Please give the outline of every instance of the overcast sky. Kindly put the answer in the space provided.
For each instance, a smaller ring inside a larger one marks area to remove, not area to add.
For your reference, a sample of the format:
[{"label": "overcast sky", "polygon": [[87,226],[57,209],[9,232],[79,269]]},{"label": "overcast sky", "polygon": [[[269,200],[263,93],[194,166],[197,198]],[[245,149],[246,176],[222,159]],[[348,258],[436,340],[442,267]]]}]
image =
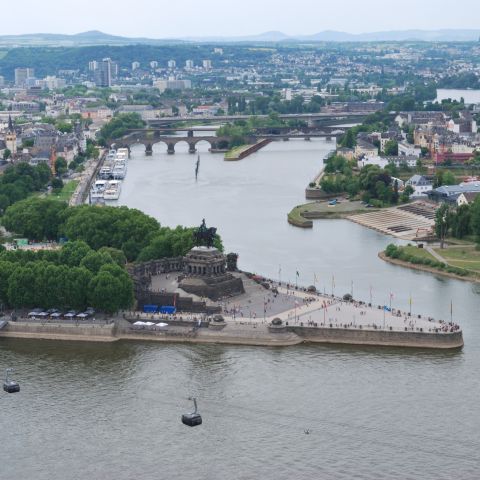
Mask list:
[{"label": "overcast sky", "polygon": [[[390,30],[456,28],[480,29],[480,0],[463,0],[456,2],[441,0],[336,0],[239,0],[82,0],[75,2],[67,0],[22,0],[17,15],[4,17],[0,34],[43,33],[77,33],[89,30],[100,30],[107,33],[128,36],[140,36],[156,38],[195,36],[231,36],[255,34],[275,30],[290,34],[311,34],[326,30],[334,30],[355,33]],[[11,8],[15,8],[13,3],[7,2]],[[14,18],[14,22],[5,20]]]}]

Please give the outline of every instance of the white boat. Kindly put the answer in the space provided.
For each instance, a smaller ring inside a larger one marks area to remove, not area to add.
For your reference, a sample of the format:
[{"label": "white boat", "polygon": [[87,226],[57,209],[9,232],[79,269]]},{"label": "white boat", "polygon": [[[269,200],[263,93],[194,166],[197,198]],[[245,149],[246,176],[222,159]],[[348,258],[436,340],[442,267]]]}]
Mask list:
[{"label": "white boat", "polygon": [[90,198],[93,199],[99,198],[103,198],[104,193],[108,183],[106,180],[97,180],[93,186],[91,187],[90,194]]},{"label": "white boat", "polygon": [[116,161],[113,167],[111,175],[112,175],[113,179],[124,179],[126,175],[127,171],[127,166],[126,162],[122,161]]},{"label": "white boat", "polygon": [[111,180],[106,188],[103,196],[104,200],[118,200],[119,197],[121,192],[121,181],[117,180]]},{"label": "white boat", "polygon": [[98,176],[100,179],[107,180],[109,179],[112,173],[112,170],[111,166],[105,165],[100,169]]},{"label": "white boat", "polygon": [[115,149],[111,149],[107,155],[106,158],[108,160],[114,160],[116,158],[117,152]]}]

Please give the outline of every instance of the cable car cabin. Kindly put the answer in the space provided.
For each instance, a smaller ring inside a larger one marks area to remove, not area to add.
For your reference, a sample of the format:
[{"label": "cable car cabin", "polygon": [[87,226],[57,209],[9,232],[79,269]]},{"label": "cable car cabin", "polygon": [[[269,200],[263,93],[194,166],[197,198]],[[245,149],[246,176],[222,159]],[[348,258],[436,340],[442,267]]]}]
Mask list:
[{"label": "cable car cabin", "polygon": [[194,427],[202,424],[202,418],[200,414],[198,413],[197,408],[197,403],[195,398],[193,398],[194,405],[195,409],[193,413],[183,414],[181,419],[183,424],[187,426]]},{"label": "cable car cabin", "polygon": [[15,393],[20,391],[20,387],[18,383],[16,381],[12,380],[9,379],[9,373],[13,371],[13,369],[9,368],[8,367],[5,371],[6,374],[4,383],[3,384],[3,388],[5,392],[10,393]]},{"label": "cable car cabin", "polygon": [[8,380],[3,383],[3,388],[5,392],[10,393],[16,393],[20,391],[20,387],[18,383],[17,382],[12,380]]},{"label": "cable car cabin", "polygon": [[197,426],[202,424],[202,418],[200,414],[196,413],[189,413],[191,414],[186,414],[182,415],[182,422],[184,425],[192,427]]}]

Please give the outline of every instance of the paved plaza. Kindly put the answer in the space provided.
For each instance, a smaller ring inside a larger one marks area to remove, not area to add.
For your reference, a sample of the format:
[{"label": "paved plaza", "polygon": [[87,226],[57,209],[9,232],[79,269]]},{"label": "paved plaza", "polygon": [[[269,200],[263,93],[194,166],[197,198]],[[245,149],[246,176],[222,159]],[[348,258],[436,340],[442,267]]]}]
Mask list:
[{"label": "paved plaza", "polygon": [[[373,305],[369,307],[366,303],[355,301],[345,301],[341,298],[317,293],[308,292],[301,289],[271,281],[269,289],[242,274],[234,274],[241,276],[244,283],[245,293],[235,297],[222,299],[218,302],[213,302],[207,299],[188,295],[196,299],[205,301],[211,305],[218,305],[222,307],[222,313],[227,323],[244,324],[270,324],[274,318],[279,318],[290,325],[323,327],[402,331],[417,331],[430,332],[451,330],[449,315],[447,311],[444,319],[440,320],[394,309],[387,308],[382,305]],[[157,276],[152,278],[152,285],[154,289],[176,292],[186,295],[182,290],[178,289],[177,273],[170,273]]]}]

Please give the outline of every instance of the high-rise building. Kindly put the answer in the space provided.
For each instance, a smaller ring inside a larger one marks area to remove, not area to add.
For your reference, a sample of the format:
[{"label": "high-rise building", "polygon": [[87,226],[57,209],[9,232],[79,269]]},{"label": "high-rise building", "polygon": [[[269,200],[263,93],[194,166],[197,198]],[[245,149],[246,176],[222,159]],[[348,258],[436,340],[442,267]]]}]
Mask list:
[{"label": "high-rise building", "polygon": [[194,64],[193,60],[186,60],[185,65],[185,69],[188,70],[192,70],[194,68]]},{"label": "high-rise building", "polygon": [[162,93],[167,89],[174,90],[180,90],[191,89],[191,80],[177,80],[172,78],[170,79],[164,79],[156,80],[153,85],[156,88]]},{"label": "high-rise building", "polygon": [[100,62],[99,61],[98,66],[95,72],[95,82],[97,86],[102,87],[110,87],[112,84],[112,62],[110,58],[105,58]]},{"label": "high-rise building", "polygon": [[23,87],[27,85],[29,79],[35,78],[34,77],[34,69],[32,68],[15,68],[15,85],[21,87]]},{"label": "high-rise building", "polygon": [[176,67],[176,61],[174,60],[169,60],[168,63],[168,68],[171,69],[175,69]]},{"label": "high-rise building", "polygon": [[150,64],[151,69],[155,69],[158,68],[158,62],[156,61],[151,61]]},{"label": "high-rise building", "polygon": [[132,65],[131,67],[132,71],[134,71],[140,68],[140,63],[136,61],[134,61],[133,63],[132,61]]},{"label": "high-rise building", "polygon": [[0,87],[3,87],[5,83],[4,78],[3,76],[0,76]]},{"label": "high-rise building", "polygon": [[90,61],[88,65],[89,71],[93,72],[97,70],[98,66],[98,61],[94,60],[92,61]]},{"label": "high-rise building", "polygon": [[119,66],[117,62],[111,62],[111,74],[112,80],[114,80],[118,78],[119,70]]},{"label": "high-rise building", "polygon": [[212,68],[212,64],[211,60],[206,59],[208,60],[203,60],[203,68],[206,70],[210,70]]}]

